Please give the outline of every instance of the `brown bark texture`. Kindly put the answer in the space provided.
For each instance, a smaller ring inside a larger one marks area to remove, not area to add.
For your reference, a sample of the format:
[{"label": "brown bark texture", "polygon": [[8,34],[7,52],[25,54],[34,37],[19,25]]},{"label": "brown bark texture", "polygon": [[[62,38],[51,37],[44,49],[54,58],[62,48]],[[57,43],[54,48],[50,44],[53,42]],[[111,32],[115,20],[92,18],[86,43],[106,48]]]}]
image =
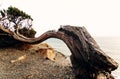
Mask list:
[{"label": "brown bark texture", "polygon": [[[49,38],[56,38],[61,40],[64,41],[70,50],[71,51],[71,55],[70,57],[72,65],[73,71],[75,73],[76,77],[76,79],[113,79],[115,78],[111,75],[111,71],[117,69],[118,65],[118,63],[116,62],[103,51],[100,48],[96,42],[91,36],[88,32],[85,27],[80,27],[65,25],[67,26],[61,26],[58,30],[58,31],[51,30],[46,32],[40,36],[36,38],[27,38],[23,36],[18,33],[12,32],[1,27],[0,29],[7,33],[7,36],[14,39],[16,42],[20,41],[18,42],[29,44],[36,44],[40,43]],[[1,34],[0,37],[5,36]]]}]

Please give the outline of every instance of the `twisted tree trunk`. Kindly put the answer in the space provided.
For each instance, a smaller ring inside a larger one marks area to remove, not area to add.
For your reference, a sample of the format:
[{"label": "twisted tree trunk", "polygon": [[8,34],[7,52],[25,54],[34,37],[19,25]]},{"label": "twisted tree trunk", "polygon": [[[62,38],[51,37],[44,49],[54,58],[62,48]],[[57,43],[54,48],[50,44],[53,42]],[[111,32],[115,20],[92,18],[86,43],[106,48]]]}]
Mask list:
[{"label": "twisted tree trunk", "polygon": [[57,31],[49,31],[41,35],[40,37],[36,38],[27,38],[23,36],[18,34],[19,33],[8,32],[14,39],[22,42],[32,44],[36,44],[41,42],[49,38],[57,38],[64,41],[70,50],[72,54],[71,55],[71,60],[73,68],[73,70],[76,76],[76,79],[114,79],[111,74],[111,70],[112,71],[116,69],[117,69],[118,65],[116,62],[102,51],[95,41],[87,31],[85,28],[86,27],[81,27],[67,26],[63,26]]}]

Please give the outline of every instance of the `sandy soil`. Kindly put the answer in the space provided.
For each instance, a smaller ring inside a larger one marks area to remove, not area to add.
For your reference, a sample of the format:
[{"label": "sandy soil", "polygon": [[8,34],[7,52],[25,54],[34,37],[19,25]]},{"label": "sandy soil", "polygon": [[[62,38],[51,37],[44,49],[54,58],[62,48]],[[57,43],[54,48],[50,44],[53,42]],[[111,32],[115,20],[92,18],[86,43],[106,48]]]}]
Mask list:
[{"label": "sandy soil", "polygon": [[[66,60],[66,57],[65,57],[61,54],[57,52],[56,55],[55,61],[47,60],[49,59],[44,59],[42,58],[40,53],[38,52],[28,50],[24,50],[13,48],[1,48],[0,51],[0,79],[74,79],[74,75],[71,68],[71,64],[70,61]],[[11,60],[14,60],[22,56],[23,56],[26,55],[26,58],[20,61],[19,61],[12,63],[11,64]]]}]

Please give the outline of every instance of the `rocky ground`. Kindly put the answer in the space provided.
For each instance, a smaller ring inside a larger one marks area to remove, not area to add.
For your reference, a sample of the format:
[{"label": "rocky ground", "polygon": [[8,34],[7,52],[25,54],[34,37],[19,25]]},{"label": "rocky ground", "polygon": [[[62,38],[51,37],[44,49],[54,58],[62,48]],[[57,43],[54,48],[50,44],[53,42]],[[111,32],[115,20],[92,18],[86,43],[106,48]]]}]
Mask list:
[{"label": "rocky ground", "polygon": [[[57,52],[56,51],[55,61],[52,61],[47,59],[43,59],[41,56],[40,52],[35,52],[33,48],[33,51],[27,50],[23,50],[15,48],[1,48],[0,51],[0,79],[74,79],[74,75],[71,68],[71,64],[70,61],[66,60],[66,57],[63,55]],[[13,60],[15,60],[22,56],[26,56],[22,60],[14,62],[10,62]]]}]

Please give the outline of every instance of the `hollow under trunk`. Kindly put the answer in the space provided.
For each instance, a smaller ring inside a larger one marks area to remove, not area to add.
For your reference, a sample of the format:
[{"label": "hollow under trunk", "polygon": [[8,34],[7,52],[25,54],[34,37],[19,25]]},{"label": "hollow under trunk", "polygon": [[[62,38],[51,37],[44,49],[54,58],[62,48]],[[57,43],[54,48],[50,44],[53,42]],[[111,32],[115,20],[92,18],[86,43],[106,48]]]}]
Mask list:
[{"label": "hollow under trunk", "polygon": [[[76,76],[76,79],[114,79],[112,75],[111,76],[111,71],[117,69],[118,65],[116,62],[102,51],[95,41],[88,32],[85,27],[66,26],[63,26],[59,28],[58,31],[53,31],[55,30],[45,32],[45,33],[40,36],[41,37],[35,38],[27,38],[18,34],[14,33],[8,32],[10,36],[11,37],[20,42],[26,43],[29,44],[36,44],[40,43],[45,40],[49,38],[57,38],[64,41],[72,53],[70,57],[73,68],[73,70]],[[1,38],[1,34],[0,36]]]}]

